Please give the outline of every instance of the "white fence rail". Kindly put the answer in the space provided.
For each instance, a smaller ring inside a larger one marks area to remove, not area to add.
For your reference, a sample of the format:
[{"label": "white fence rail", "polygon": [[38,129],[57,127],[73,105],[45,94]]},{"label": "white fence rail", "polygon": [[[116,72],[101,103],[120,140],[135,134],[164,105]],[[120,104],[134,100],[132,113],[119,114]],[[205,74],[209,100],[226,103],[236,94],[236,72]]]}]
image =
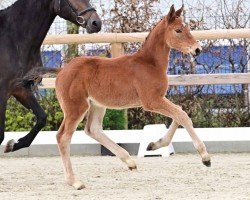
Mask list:
[{"label": "white fence rail", "polygon": [[[148,32],[144,32],[140,33],[107,33],[89,34],[91,35],[85,34],[79,34],[51,35],[46,37],[43,44],[51,45],[56,44],[72,44],[95,43],[115,43],[138,42],[143,42],[148,34]],[[250,29],[218,29],[216,30],[208,30],[192,31],[192,33],[197,40],[214,39],[229,39],[250,38]]]},{"label": "white fence rail", "polygon": [[[181,85],[185,86],[198,85],[207,85],[228,84],[250,84],[250,73],[230,73],[228,74],[202,74],[182,75],[169,75],[169,85],[176,86]],[[42,84],[39,88],[44,89],[55,88],[55,78],[44,78]]]}]

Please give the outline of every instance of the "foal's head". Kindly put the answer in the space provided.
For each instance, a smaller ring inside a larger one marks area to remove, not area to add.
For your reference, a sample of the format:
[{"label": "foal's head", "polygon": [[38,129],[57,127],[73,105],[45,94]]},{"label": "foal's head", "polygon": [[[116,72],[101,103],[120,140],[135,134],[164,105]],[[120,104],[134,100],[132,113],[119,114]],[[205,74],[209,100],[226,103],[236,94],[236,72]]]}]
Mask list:
[{"label": "foal's head", "polygon": [[183,5],[179,10],[175,11],[174,5],[172,5],[168,14],[164,19],[166,27],[165,36],[165,40],[167,44],[169,47],[180,51],[186,54],[198,55],[201,51],[201,47],[199,43],[195,40],[193,36],[191,35],[189,27],[183,21],[181,17],[181,15],[183,11]]},{"label": "foal's head", "polygon": [[63,18],[83,27],[86,28],[87,32],[90,33],[99,32],[101,29],[102,23],[94,8],[90,5],[89,0],[53,0],[54,2],[54,7],[56,14]]}]

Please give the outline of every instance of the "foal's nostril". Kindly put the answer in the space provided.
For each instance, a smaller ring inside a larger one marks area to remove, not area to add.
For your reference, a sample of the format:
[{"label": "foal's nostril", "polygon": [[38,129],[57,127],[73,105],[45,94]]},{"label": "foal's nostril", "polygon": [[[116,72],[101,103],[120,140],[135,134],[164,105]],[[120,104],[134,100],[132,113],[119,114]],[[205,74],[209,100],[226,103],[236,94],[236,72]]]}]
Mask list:
[{"label": "foal's nostril", "polygon": [[195,51],[197,57],[201,52],[201,51],[198,47]]}]

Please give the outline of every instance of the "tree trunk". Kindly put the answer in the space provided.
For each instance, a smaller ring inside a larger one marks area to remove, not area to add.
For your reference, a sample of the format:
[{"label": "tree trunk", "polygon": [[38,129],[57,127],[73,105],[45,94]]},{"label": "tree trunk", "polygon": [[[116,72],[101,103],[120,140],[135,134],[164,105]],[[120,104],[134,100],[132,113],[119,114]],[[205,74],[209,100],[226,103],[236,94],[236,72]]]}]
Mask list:
[{"label": "tree trunk", "polygon": [[[78,45],[76,44],[69,44],[67,50],[66,55],[66,59],[69,60],[70,60],[75,57],[78,56]],[[67,34],[78,34],[79,32],[79,27],[72,23],[68,21],[67,22]]]}]

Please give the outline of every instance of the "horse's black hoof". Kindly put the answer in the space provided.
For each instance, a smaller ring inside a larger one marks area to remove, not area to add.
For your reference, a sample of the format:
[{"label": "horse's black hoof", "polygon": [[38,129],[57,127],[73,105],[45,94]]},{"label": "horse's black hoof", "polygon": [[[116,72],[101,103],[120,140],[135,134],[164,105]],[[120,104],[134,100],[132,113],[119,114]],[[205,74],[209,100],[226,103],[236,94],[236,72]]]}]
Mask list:
[{"label": "horse's black hoof", "polygon": [[5,148],[4,153],[8,153],[13,151],[14,146],[15,142],[15,140],[11,139],[13,140],[8,141]]},{"label": "horse's black hoof", "polygon": [[152,142],[148,145],[147,150],[147,151],[151,151],[155,149],[153,148],[154,146],[154,142]]},{"label": "horse's black hoof", "polygon": [[205,166],[210,167],[211,167],[211,161],[209,160],[207,161],[202,161]]}]

